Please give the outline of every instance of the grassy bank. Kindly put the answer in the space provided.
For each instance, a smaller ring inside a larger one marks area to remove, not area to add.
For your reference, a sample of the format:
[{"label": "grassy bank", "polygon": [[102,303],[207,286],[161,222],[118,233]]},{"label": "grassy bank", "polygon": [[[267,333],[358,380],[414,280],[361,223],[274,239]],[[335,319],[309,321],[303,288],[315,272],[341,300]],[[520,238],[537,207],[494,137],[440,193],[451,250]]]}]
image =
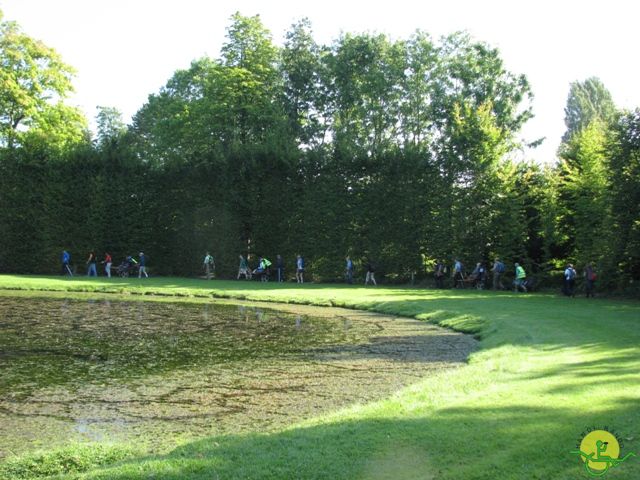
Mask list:
[{"label": "grassy bank", "polygon": [[[204,479],[217,478],[317,478],[556,479],[588,478],[576,457],[570,454],[585,427],[606,426],[615,430],[625,442],[623,452],[640,452],[640,303],[630,302],[472,291],[442,291],[401,288],[369,288],[338,285],[307,285],[173,279],[76,279],[0,276],[0,289],[108,293],[201,299],[216,297],[348,307],[414,317],[481,336],[481,350],[473,354],[468,365],[453,372],[430,377],[384,401],[349,409],[270,434],[255,433],[202,439],[184,445],[164,455],[132,455],[118,463],[100,467],[105,461],[87,462],[81,478],[127,479],[134,478]],[[609,471],[605,478],[640,479],[640,456]],[[25,464],[45,461],[31,457],[12,464],[15,472],[21,467],[25,478],[32,474]]]}]

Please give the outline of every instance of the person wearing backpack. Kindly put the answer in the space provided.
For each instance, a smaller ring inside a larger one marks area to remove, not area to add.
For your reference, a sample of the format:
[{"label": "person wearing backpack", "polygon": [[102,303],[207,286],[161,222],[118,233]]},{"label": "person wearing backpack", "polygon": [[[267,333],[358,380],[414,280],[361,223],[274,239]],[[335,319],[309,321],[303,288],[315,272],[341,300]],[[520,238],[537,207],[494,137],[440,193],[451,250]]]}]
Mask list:
[{"label": "person wearing backpack", "polygon": [[503,262],[501,262],[499,258],[496,258],[492,267],[491,270],[493,273],[493,290],[503,290],[504,288],[502,281],[502,277],[505,271],[505,266]]},{"label": "person wearing backpack", "polygon": [[265,281],[269,281],[270,274],[271,272],[271,268],[272,262],[265,257],[262,257],[262,264],[261,264],[263,272],[261,280],[267,282]]},{"label": "person wearing backpack", "polygon": [[594,283],[597,279],[597,275],[593,267],[592,263],[588,263],[585,268],[584,272],[585,282],[585,290],[587,298],[594,298]]},{"label": "person wearing backpack", "polygon": [[568,264],[564,272],[564,292],[566,296],[575,297],[575,284],[576,272],[572,264]]}]

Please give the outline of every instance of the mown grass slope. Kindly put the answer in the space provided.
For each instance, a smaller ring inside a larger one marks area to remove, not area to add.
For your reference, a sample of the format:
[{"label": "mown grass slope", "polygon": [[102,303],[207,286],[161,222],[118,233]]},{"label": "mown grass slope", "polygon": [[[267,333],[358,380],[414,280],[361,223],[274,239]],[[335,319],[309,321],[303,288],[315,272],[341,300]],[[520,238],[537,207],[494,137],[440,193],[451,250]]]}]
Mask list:
[{"label": "mown grass slope", "polygon": [[[268,434],[256,433],[199,439],[161,455],[130,454],[126,459],[102,467],[103,460],[80,470],[72,468],[60,478],[123,479],[299,478],[568,479],[589,478],[576,455],[570,455],[585,428],[606,426],[616,431],[624,441],[623,453],[640,451],[640,302],[558,297],[551,295],[415,289],[411,288],[297,284],[191,280],[168,278],[116,280],[0,276],[0,289],[15,289],[109,293],[200,298],[223,297],[280,302],[343,306],[413,317],[480,336],[482,348],[471,356],[468,366],[430,377],[384,401],[355,407]],[[640,479],[640,455],[610,470],[605,478]],[[25,469],[25,462],[42,463],[47,457],[19,459],[3,467],[5,476],[22,468],[21,478],[42,478],[46,473]]]}]

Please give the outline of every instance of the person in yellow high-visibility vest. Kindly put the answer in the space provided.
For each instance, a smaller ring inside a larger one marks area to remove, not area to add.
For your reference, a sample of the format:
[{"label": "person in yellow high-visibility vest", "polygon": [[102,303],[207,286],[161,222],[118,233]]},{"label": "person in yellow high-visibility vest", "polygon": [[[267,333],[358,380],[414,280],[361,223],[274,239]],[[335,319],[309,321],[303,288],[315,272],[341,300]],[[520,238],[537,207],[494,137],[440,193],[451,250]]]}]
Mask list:
[{"label": "person in yellow high-visibility vest", "polygon": [[514,283],[515,287],[514,291],[517,292],[521,288],[524,292],[528,292],[527,291],[525,284],[526,277],[526,273],[523,267],[519,263],[515,263],[515,279]]}]

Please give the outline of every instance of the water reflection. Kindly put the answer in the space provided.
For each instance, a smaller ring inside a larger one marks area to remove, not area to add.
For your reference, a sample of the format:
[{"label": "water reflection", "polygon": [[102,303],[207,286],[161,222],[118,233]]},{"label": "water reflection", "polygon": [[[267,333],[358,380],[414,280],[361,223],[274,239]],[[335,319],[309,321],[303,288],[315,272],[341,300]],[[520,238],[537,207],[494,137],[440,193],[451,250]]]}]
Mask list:
[{"label": "water reflection", "polygon": [[60,444],[75,439],[141,438],[171,441],[172,435],[199,435],[252,430],[263,431],[353,403],[379,399],[437,369],[448,368],[462,362],[474,345],[473,339],[409,320],[394,320],[365,313],[341,311],[340,315],[306,315],[245,306],[173,304],[169,303],[27,299],[0,297],[0,457],[10,450],[17,453],[40,443]]}]

